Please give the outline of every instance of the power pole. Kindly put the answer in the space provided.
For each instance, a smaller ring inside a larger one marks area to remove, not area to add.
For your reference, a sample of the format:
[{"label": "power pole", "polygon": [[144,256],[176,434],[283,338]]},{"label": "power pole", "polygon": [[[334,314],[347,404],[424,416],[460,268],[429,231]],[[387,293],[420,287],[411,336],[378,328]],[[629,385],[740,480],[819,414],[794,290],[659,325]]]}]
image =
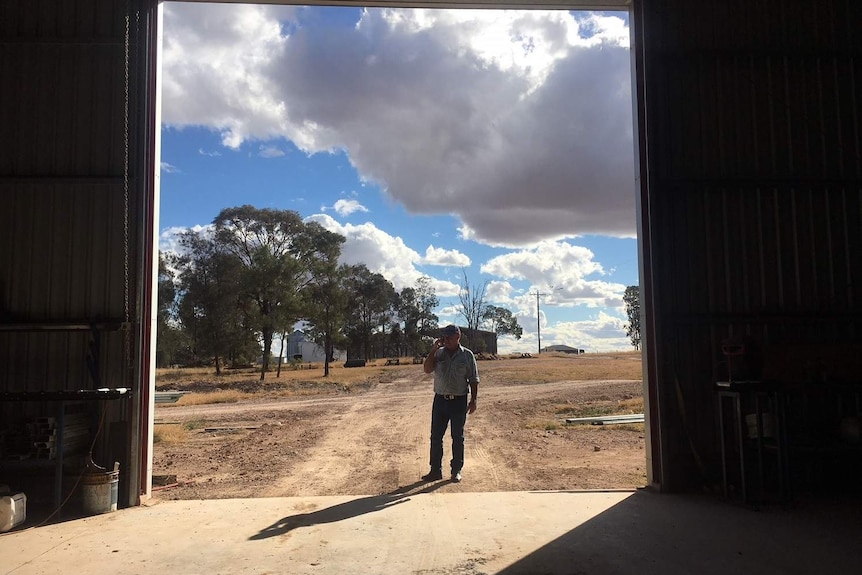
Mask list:
[{"label": "power pole", "polygon": [[545,295],[537,290],[535,293],[536,298],[537,310],[537,328],[538,350],[537,354],[541,354],[541,343],[540,322],[541,324],[540,317],[540,306],[539,301],[540,295]]},{"label": "power pole", "polygon": [[[550,293],[541,292],[537,289],[532,295],[536,295],[537,317],[537,330],[538,350],[538,354],[541,354],[541,335],[540,326],[541,322],[540,311],[540,296],[550,295]],[[562,287],[558,287],[555,291],[563,289]],[[553,290],[553,286],[551,286],[552,291]]]}]

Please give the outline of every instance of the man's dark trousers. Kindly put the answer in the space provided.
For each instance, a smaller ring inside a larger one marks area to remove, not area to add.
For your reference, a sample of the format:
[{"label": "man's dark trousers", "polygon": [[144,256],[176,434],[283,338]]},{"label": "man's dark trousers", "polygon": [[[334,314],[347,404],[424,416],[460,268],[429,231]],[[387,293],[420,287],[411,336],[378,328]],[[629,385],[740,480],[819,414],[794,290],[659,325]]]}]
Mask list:
[{"label": "man's dark trousers", "polygon": [[451,424],[452,451],[451,470],[453,474],[461,470],[464,462],[464,431],[468,409],[467,396],[457,396],[453,399],[448,400],[439,394],[435,394],[432,410],[432,417],[430,449],[430,466],[432,470],[442,470],[443,440],[447,427]]}]

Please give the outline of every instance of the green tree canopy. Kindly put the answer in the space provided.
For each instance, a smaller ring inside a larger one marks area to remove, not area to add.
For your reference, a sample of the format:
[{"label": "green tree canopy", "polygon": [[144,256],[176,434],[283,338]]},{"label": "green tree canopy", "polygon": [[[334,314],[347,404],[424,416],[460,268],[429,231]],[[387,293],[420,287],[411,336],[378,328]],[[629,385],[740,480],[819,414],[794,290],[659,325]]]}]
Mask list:
[{"label": "green tree canopy", "polygon": [[630,339],[633,346],[636,350],[640,350],[641,341],[640,324],[640,291],[638,286],[627,286],[623,297],[629,322],[625,325],[626,334]]},{"label": "green tree canopy", "polygon": [[373,358],[372,348],[377,336],[383,336],[386,327],[390,325],[397,294],[391,282],[380,274],[371,272],[365,265],[350,266],[346,284],[351,295],[347,312],[348,322],[344,330],[350,342],[350,350],[357,352],[364,358]]},{"label": "green tree canopy", "polygon": [[158,268],[158,282],[157,317],[156,330],[157,335],[156,344],[156,365],[160,367],[178,362],[179,353],[183,346],[183,333],[177,326],[175,321],[177,297],[174,273],[168,266],[165,254],[159,251]]},{"label": "green tree canopy", "polygon": [[287,210],[260,209],[247,205],[222,210],[213,221],[215,228],[215,240],[219,247],[236,258],[243,269],[239,277],[241,291],[252,304],[249,309],[249,322],[260,335],[263,346],[262,380],[269,367],[273,335],[277,332],[285,332],[303,316],[301,291],[310,284],[320,262],[338,259],[344,237],[326,230],[317,223],[304,223],[298,212]]},{"label": "green tree canopy", "polygon": [[409,354],[415,355],[424,351],[423,339],[435,337],[438,327],[438,316],[432,312],[440,304],[430,278],[422,275],[417,281],[415,287],[404,287],[398,295],[396,302],[396,308],[397,316],[403,324],[401,339]]},{"label": "green tree canopy", "polygon": [[498,335],[512,335],[516,339],[520,339],[523,333],[523,328],[519,324],[516,318],[509,309],[491,305],[487,305],[482,316],[483,321],[491,325],[491,330]]},{"label": "green tree canopy", "polygon": [[177,260],[180,270],[178,281],[182,295],[177,308],[177,314],[190,344],[191,357],[198,361],[213,362],[216,372],[220,373],[222,361],[227,358],[244,363],[253,361],[259,348],[253,331],[249,330],[240,287],[240,266],[238,260],[231,255],[221,250],[208,233],[189,230],[181,235],[179,239],[184,254]]},{"label": "green tree canopy", "polygon": [[312,280],[307,287],[304,293],[306,297],[304,316],[308,326],[306,331],[312,339],[322,346],[325,354],[324,367],[324,376],[329,377],[330,362],[334,354],[335,346],[347,343],[343,333],[347,318],[347,304],[350,299],[345,283],[349,273],[349,267],[345,265],[338,266],[335,261],[321,261]]}]

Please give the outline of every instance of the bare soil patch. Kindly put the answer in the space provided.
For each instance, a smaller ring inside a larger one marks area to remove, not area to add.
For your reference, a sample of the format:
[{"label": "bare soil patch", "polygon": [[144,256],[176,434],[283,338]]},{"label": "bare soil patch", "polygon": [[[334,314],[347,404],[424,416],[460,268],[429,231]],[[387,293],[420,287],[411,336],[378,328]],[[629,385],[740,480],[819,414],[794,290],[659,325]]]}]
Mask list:
[{"label": "bare soil patch", "polygon": [[[163,476],[170,486],[158,489],[155,496],[166,499],[208,499],[242,497],[336,495],[371,495],[391,492],[416,482],[428,469],[432,376],[423,374],[421,365],[358,368],[368,370],[364,380],[353,369],[335,370],[329,381],[310,371],[300,377],[288,371],[286,380],[253,385],[250,376],[206,381],[199,373],[193,383],[178,379],[160,387],[188,390],[240,389],[247,392],[235,403],[157,406],[154,476]],[[642,486],[645,480],[644,424],[594,426],[564,424],[565,417],[642,411],[639,354],[565,357],[543,355],[535,358],[480,362],[479,410],[467,419],[464,482],[441,487],[452,492],[472,492],[630,488]],[[444,467],[450,457],[447,434]]]}]

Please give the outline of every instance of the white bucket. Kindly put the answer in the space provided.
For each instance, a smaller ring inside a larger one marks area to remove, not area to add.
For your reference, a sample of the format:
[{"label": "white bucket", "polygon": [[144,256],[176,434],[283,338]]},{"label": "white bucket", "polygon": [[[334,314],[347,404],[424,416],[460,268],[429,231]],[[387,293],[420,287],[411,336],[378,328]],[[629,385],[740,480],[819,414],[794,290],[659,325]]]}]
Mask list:
[{"label": "white bucket", "polygon": [[118,491],[119,471],[109,471],[101,473],[86,473],[82,475],[81,482],[83,509],[86,514],[100,514],[117,511]]},{"label": "white bucket", "polygon": [[23,492],[0,497],[0,532],[6,532],[26,521],[26,496]]}]

